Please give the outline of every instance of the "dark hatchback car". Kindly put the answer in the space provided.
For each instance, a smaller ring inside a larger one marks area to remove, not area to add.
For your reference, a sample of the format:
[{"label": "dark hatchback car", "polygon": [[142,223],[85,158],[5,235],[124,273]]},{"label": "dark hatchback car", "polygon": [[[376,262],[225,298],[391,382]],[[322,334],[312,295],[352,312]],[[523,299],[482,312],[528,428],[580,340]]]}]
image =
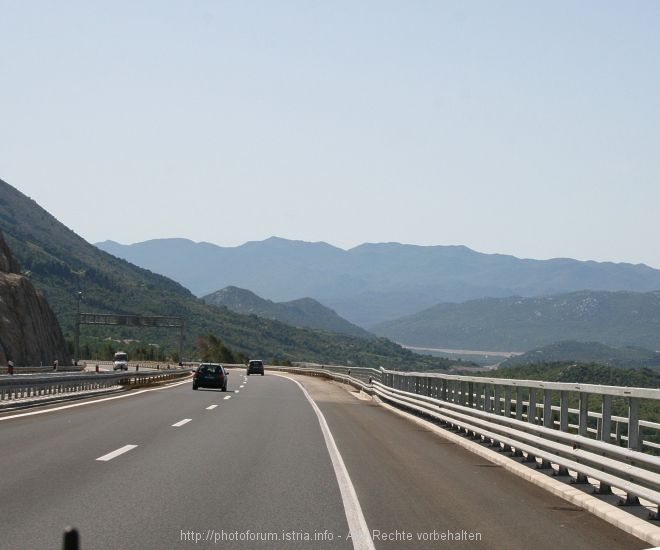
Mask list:
[{"label": "dark hatchback car", "polygon": [[192,389],[196,390],[201,387],[212,388],[219,388],[223,391],[227,391],[228,373],[224,367],[220,364],[210,363],[201,363],[193,375],[193,382]]},{"label": "dark hatchback car", "polygon": [[250,360],[247,367],[247,375],[253,374],[257,374],[264,375],[264,366],[263,361],[259,360]]}]

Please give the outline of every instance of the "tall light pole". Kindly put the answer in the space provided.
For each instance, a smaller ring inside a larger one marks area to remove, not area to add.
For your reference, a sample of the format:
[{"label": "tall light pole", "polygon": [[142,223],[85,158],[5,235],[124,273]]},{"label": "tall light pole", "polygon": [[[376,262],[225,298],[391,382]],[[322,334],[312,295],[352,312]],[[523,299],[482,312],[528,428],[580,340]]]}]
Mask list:
[{"label": "tall light pole", "polygon": [[80,316],[80,306],[83,295],[83,291],[79,291],[76,293],[77,301],[77,307],[75,325],[75,336],[74,365],[77,366],[79,357],[79,350]]}]

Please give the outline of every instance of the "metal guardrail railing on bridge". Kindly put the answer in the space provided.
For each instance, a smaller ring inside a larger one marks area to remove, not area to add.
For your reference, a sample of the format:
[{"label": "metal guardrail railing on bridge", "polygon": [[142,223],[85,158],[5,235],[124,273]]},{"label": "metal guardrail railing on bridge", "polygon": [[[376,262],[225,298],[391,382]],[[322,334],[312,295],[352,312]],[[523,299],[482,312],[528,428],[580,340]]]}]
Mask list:
[{"label": "metal guardrail railing on bridge", "polygon": [[[574,483],[598,482],[597,492],[608,495],[614,487],[626,495],[620,504],[637,505],[640,498],[660,507],[660,465],[659,448],[660,424],[643,418],[643,411],[660,409],[660,389],[635,388],[476,377],[433,373],[420,373],[314,365],[300,367],[268,367],[294,373],[328,377],[354,386],[392,405],[431,419],[449,429],[469,435],[501,451],[522,457],[539,468],[553,468],[556,476],[567,476],[574,471]],[[658,511],[651,513],[652,519],[658,519]]]}]

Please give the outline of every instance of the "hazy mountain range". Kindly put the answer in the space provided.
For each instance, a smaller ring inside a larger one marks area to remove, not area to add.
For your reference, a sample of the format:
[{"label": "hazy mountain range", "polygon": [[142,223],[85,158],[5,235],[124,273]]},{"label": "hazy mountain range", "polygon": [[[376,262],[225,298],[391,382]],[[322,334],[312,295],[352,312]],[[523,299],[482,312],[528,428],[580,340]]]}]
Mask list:
[{"label": "hazy mountain range", "polygon": [[[539,260],[521,259],[506,255],[479,253],[463,246],[418,246],[392,243],[366,244],[345,251],[325,243],[293,241],[274,237],[263,241],[252,242],[236,247],[222,247],[208,243],[197,243],[184,239],[157,239],[129,245],[108,241],[96,244],[102,250],[177,281],[200,297],[229,286],[247,289],[266,299],[277,301],[288,301],[309,297],[332,309],[349,321],[368,329],[381,323],[419,312],[442,303],[458,303],[486,297],[494,298],[547,296],[584,290],[649,292],[660,289],[660,271],[643,265],[586,261],[567,259]],[[499,344],[497,349],[507,347],[509,343]]]},{"label": "hazy mountain range", "polygon": [[[194,353],[196,338],[213,332],[238,351],[270,358],[392,366],[421,369],[446,367],[450,362],[416,356],[387,340],[362,333],[360,329],[340,318],[342,311],[331,307],[332,301],[343,304],[356,317],[385,320],[400,310],[412,310],[412,314],[378,324],[375,331],[401,343],[423,347],[524,351],[564,340],[605,343],[609,346],[660,349],[660,291],[660,271],[641,265],[580,262],[573,260],[521,260],[507,256],[481,254],[462,247],[421,247],[395,244],[365,245],[346,251],[321,243],[305,243],[274,238],[229,249],[179,239],[152,241],[126,247],[117,244],[111,255],[88,243],[24,195],[0,179],[0,228],[23,270],[46,295],[69,341],[72,337],[79,290],[84,292],[81,311],[104,313],[137,313],[145,315],[174,315],[186,318],[186,354]],[[182,284],[157,273],[193,274],[213,289],[203,295],[209,300],[218,289],[225,289],[222,307],[212,306],[199,299]],[[616,290],[573,291],[562,295],[523,297],[482,297],[516,288],[542,293],[573,285]],[[139,265],[149,256],[159,263],[146,269],[114,256],[123,250],[133,252]],[[147,333],[144,338],[171,347],[172,335]],[[259,285],[272,291],[264,300],[253,293]],[[136,334],[125,328],[117,330],[120,338],[135,338]],[[228,279],[240,281],[239,288],[226,290]],[[484,293],[477,299],[461,301],[466,295]],[[446,291],[456,303],[437,298]],[[310,329],[310,318],[323,326]],[[272,301],[277,292],[287,298]],[[310,289],[329,296],[327,301]],[[235,313],[240,307],[250,314]],[[98,336],[90,327],[88,336]]]}]

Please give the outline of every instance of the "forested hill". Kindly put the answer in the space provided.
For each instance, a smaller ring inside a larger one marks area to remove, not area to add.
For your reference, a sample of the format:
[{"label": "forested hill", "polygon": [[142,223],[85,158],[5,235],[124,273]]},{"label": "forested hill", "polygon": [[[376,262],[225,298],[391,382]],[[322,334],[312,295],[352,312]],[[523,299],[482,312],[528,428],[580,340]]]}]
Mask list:
[{"label": "forested hill", "polygon": [[[654,388],[660,387],[660,373],[649,369],[622,369],[594,363],[551,362],[531,365],[524,365],[477,373],[476,376],[522,380],[540,380],[550,382],[561,382],[616,386]],[[657,422],[660,417],[656,414]],[[657,408],[656,403],[651,404]]]},{"label": "forested hill", "polygon": [[660,353],[658,352],[636,347],[615,348],[596,342],[561,341],[539,348],[531,350],[521,355],[512,357],[501,363],[499,368],[506,368],[516,366],[532,364],[544,364],[562,362],[597,363],[605,366],[619,368],[651,368],[660,372]]},{"label": "forested hill", "polygon": [[581,291],[567,294],[533,298],[514,297],[478,299],[459,304],[440,304],[422,312],[374,327],[373,332],[406,345],[425,347],[504,351],[526,351],[559,341],[572,340],[584,342],[598,342],[614,347],[632,346],[660,351],[660,291],[641,293],[631,292]]},{"label": "forested hill", "polygon": [[329,308],[310,298],[303,298],[287,302],[275,302],[261,298],[249,290],[230,286],[210,294],[201,298],[207,303],[217,306],[223,306],[238,313],[252,314],[269,319],[278,320],[295,327],[305,327],[370,339],[376,336],[342,318]]}]

